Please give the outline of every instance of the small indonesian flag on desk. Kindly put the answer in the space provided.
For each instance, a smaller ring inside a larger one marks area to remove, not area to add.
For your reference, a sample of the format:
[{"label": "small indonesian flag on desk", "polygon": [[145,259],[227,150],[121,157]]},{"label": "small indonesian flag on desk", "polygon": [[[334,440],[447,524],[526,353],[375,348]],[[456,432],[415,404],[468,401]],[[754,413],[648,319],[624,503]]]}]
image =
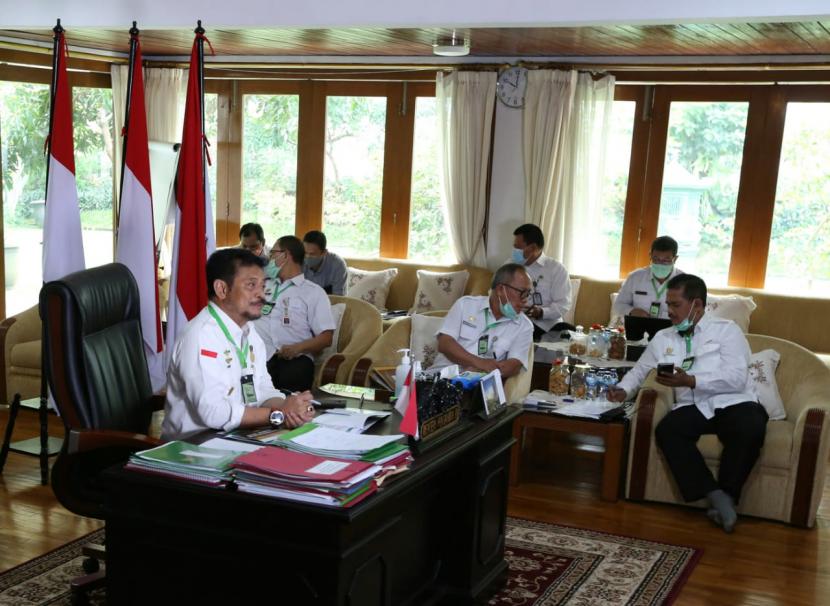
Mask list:
[{"label": "small indonesian flag on desk", "polygon": [[417,410],[417,404],[416,383],[414,379],[414,371],[411,370],[398,397],[395,408],[403,417],[400,427],[400,431],[405,434],[413,437],[419,440],[419,428]]}]

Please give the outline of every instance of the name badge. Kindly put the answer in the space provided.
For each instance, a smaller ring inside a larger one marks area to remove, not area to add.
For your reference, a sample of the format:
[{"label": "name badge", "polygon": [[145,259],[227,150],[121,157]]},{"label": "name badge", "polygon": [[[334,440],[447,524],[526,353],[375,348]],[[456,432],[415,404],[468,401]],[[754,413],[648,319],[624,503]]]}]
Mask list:
[{"label": "name badge", "polygon": [[532,299],[533,305],[537,306],[541,306],[542,304],[542,297],[540,293],[536,292],[535,291],[532,295]]},{"label": "name badge", "polygon": [[692,367],[694,363],[695,359],[695,357],[693,356],[689,356],[684,359],[681,364],[681,368],[685,371],[689,371]]},{"label": "name badge", "polygon": [[656,302],[652,302],[650,306],[649,315],[654,318],[658,317],[660,312],[660,305],[661,305],[659,301],[654,301]]},{"label": "name badge", "polygon": [[487,352],[489,343],[488,337],[486,334],[479,337],[477,350],[479,356],[484,356]]},{"label": "name badge", "polygon": [[634,291],[634,294],[637,295],[646,295],[649,294],[645,291]]},{"label": "name badge", "polygon": [[241,386],[244,404],[254,404],[257,400],[252,373],[247,374],[243,374],[241,378]]},{"label": "name badge", "polygon": [[463,320],[462,319],[462,324],[469,327],[474,328],[476,327],[475,323],[473,321]]}]

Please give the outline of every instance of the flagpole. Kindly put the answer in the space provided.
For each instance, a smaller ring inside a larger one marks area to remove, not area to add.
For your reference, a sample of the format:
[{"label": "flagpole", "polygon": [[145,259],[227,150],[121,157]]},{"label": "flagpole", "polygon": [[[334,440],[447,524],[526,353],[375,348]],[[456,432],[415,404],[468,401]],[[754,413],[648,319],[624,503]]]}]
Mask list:
[{"label": "flagpole", "polygon": [[[206,151],[205,132],[204,99],[204,36],[205,30],[202,26],[201,20],[197,20],[197,28],[193,31],[197,35],[198,53],[198,59],[199,63],[198,68],[199,98],[201,125],[200,123],[201,132],[200,135],[202,176],[203,189],[207,181]],[[207,224],[205,228],[207,231]]]},{"label": "flagpole", "polygon": [[118,200],[118,204],[116,210],[116,239],[118,236],[118,230],[120,226],[120,219],[121,201],[123,193],[124,175],[126,164],[127,142],[129,135],[128,129],[131,106],[131,100],[133,83],[135,58],[139,32],[137,28],[137,22],[133,21],[132,26],[129,32],[131,36],[130,42],[128,80],[127,81],[125,113],[124,117],[122,151],[120,180]]},{"label": "flagpole", "polygon": [[48,199],[49,171],[51,153],[53,121],[54,120],[55,100],[57,85],[60,40],[63,36],[65,29],[61,26],[60,19],[57,19],[57,23],[53,30],[54,34],[53,49],[52,78],[51,84],[50,105],[49,130],[48,129],[46,156],[46,184],[44,194],[44,200]]}]

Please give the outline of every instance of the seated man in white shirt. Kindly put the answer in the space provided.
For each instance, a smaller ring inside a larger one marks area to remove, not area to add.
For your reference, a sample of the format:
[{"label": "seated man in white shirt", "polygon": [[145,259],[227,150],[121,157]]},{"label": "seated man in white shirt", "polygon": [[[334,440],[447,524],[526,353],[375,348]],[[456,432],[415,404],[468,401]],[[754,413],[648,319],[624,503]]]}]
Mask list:
[{"label": "seated man in white shirt", "polygon": [[254,323],[257,331],[265,343],[267,364],[267,369],[275,385],[288,389],[299,391],[311,389],[314,377],[314,357],[332,343],[335,326],[328,297],[323,289],[306,278],[302,270],[305,253],[303,243],[294,236],[282,236],[271,249],[271,259],[266,267],[265,304],[262,311],[262,317]]},{"label": "seated man in white shirt", "polygon": [[531,281],[524,267],[518,264],[509,263],[499,268],[494,275],[489,296],[464,296],[453,304],[437,334],[439,354],[432,368],[440,368],[454,363],[464,368],[488,373],[498,368],[504,380],[527,368],[527,359],[533,333],[532,324],[522,312],[531,293]]},{"label": "seated man in white shirt", "polygon": [[263,303],[264,274],[261,259],[245,249],[231,248],[217,251],[208,259],[206,267],[209,304],[189,322],[175,343],[168,373],[165,418],[162,427],[162,438],[166,440],[187,438],[202,431],[210,429],[229,431],[240,427],[275,426],[297,427],[314,417],[310,392],[285,398],[272,384],[265,367],[265,347],[250,322],[260,316]]},{"label": "seated man in white shirt", "polygon": [[[667,298],[668,314],[673,326],[657,333],[635,366],[608,395],[608,399],[620,402],[634,397],[638,388],[649,372],[659,364],[673,364],[673,372],[657,375],[657,382],[675,389],[675,407],[660,421],[655,431],[656,443],[663,452],[683,498],[688,502],[707,497],[710,504],[708,516],[727,532],[731,532],[737,520],[735,505],[739,500],[742,488],[758,457],[764,442],[768,415],[754,391],[749,375],[750,348],[744,335],[734,322],[704,314],[707,292],[704,280],[690,274],[681,274],[668,281]],[[716,434],[723,445],[717,481],[709,470],[696,444],[702,434]]]},{"label": "seated man in white shirt", "polygon": [[545,240],[541,229],[533,224],[523,224],[513,232],[514,240],[511,262],[524,265],[532,281],[532,304],[526,313],[534,325],[533,340],[538,340],[555,326],[563,322],[563,317],[571,307],[571,287],[569,274],[565,267],[553,258],[543,255]]},{"label": "seated man in white shirt", "polygon": [[650,266],[638,269],[630,273],[622,284],[613,306],[614,317],[622,317],[626,315],[667,319],[669,317],[666,300],[667,281],[683,272],[675,267],[678,253],[678,242],[669,236],[660,236],[653,241],[650,252],[651,260]]}]

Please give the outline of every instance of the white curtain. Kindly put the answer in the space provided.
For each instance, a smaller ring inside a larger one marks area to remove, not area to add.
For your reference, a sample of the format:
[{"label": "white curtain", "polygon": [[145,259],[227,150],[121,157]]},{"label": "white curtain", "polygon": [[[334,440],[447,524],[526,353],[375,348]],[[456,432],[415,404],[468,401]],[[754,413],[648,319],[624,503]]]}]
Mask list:
[{"label": "white curtain", "polygon": [[453,244],[459,263],[482,266],[486,264],[485,244],[483,235],[486,212],[486,186],[490,152],[496,81],[496,72],[456,72],[446,75],[439,72],[436,78],[436,92],[440,141],[439,159],[442,178],[442,192]]},{"label": "white curtain", "polygon": [[[175,142],[180,140],[183,121],[184,98],[188,70],[172,68],[145,68],[143,73],[145,88],[145,101],[147,116],[148,139],[152,141]],[[124,126],[127,82],[129,67],[125,65],[111,65],[112,88],[115,159],[115,177],[116,191],[120,186],[120,177],[123,140],[121,133]],[[120,197],[120,190],[115,194]]]},{"label": "white curtain", "polygon": [[590,274],[601,260],[599,255],[592,254],[601,244],[601,196],[610,117],[613,104],[615,78],[609,75],[597,80],[588,73],[537,70],[529,72],[524,119],[523,142],[526,189],[525,214],[528,221],[538,224],[546,237],[546,253],[562,262],[571,273]]}]

